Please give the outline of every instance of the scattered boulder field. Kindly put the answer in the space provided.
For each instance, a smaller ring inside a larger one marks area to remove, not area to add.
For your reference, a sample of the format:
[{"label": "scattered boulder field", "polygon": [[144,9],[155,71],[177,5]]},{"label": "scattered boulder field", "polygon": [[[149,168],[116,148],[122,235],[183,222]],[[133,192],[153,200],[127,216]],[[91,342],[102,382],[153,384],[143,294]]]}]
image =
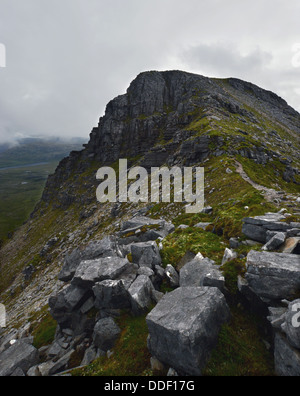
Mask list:
[{"label": "scattered boulder field", "polygon": [[[121,330],[115,320],[121,310],[126,310],[135,316],[145,315],[149,332],[148,347],[153,361],[169,370],[169,375],[201,376],[217,342],[221,327],[231,319],[230,305],[227,299],[228,294],[222,268],[209,258],[204,258],[201,253],[190,256],[178,272],[170,263],[164,269],[159,247],[167,236],[175,230],[174,225],[162,220],[156,220],[143,216],[137,216],[121,224],[119,233],[91,243],[84,248],[77,248],[66,255],[64,264],[58,278],[66,285],[59,293],[52,296],[49,301],[50,313],[58,324],[54,341],[49,346],[36,349],[33,345],[33,338],[15,330],[0,339],[0,376],[39,376],[70,375],[70,362],[78,349],[84,352],[79,367],[88,365],[99,357],[111,354],[115,344],[120,336]],[[243,233],[252,241],[264,244],[260,250],[251,250],[248,255],[245,276],[238,279],[239,292],[254,311],[263,308],[274,334],[274,358],[276,374],[283,376],[300,375],[300,329],[299,320],[300,302],[299,298],[300,284],[300,223],[285,223],[285,217],[280,213],[269,213],[263,216],[244,219]],[[240,241],[234,237],[225,252],[222,264],[235,260]],[[167,279],[173,291],[162,293],[160,286]]]}]

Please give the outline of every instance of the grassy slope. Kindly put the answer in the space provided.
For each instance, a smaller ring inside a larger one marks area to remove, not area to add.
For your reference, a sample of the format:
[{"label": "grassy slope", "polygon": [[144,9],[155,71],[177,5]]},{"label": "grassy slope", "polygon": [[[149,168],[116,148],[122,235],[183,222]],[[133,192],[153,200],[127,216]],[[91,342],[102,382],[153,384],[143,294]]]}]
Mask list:
[{"label": "grassy slope", "polygon": [[19,169],[15,169],[0,171],[0,239],[5,239],[8,233],[13,231],[25,221],[26,221],[37,203],[40,199],[48,175],[54,171],[57,163],[53,163],[49,164],[32,167],[26,167]]}]

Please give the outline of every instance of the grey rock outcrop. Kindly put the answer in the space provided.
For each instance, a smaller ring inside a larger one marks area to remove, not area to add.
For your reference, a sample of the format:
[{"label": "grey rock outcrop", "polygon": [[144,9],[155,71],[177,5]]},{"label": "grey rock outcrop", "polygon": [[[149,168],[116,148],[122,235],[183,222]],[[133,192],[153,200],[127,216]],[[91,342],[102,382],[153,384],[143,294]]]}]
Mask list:
[{"label": "grey rock outcrop", "polygon": [[300,256],[280,253],[251,251],[247,257],[247,272],[245,277],[251,289],[260,297],[272,300],[277,300],[293,298],[294,296],[300,288]]},{"label": "grey rock outcrop", "polygon": [[110,317],[99,320],[96,324],[94,329],[93,338],[93,344],[99,349],[105,352],[112,349],[121,332],[120,328],[116,325],[115,321]]},{"label": "grey rock outcrop", "polygon": [[[283,214],[279,213],[268,213],[263,216],[257,216],[253,218],[245,218],[242,230],[244,235],[253,240],[264,244],[269,242],[268,232],[282,233],[286,233],[295,228],[300,228],[300,225],[297,223],[290,223],[283,222],[286,218]],[[279,247],[278,244],[275,246]],[[279,236],[282,238],[282,235]]]},{"label": "grey rock outcrop", "polygon": [[132,311],[135,315],[139,315],[145,313],[149,308],[151,304],[152,300],[152,295],[154,288],[152,283],[148,276],[143,275],[139,275],[135,281],[133,282],[128,291],[131,297],[131,303]]},{"label": "grey rock outcrop", "polygon": [[108,257],[94,260],[82,261],[76,271],[73,279],[72,284],[78,287],[88,288],[92,287],[95,283],[100,282],[104,280],[111,279],[113,280],[117,278],[130,267],[133,265],[126,259],[115,257]]},{"label": "grey rock outcrop", "polygon": [[132,244],[131,246],[131,250],[133,263],[137,263],[140,267],[145,266],[149,267],[153,269],[154,269],[156,265],[161,265],[161,261],[162,262],[158,247],[156,243],[157,242],[144,242],[140,243]]},{"label": "grey rock outcrop", "polygon": [[0,376],[4,377],[6,376],[10,376],[18,369],[25,373],[33,366],[39,363],[39,355],[38,350],[31,345],[27,342],[23,340],[17,341],[4,352],[1,354],[0,367]]},{"label": "grey rock outcrop", "polygon": [[149,329],[148,347],[151,354],[166,366],[174,368],[178,373],[190,375],[200,375],[207,362],[211,351],[216,344],[220,328],[230,317],[230,310],[223,295],[217,288],[201,287],[183,287],[165,295],[147,317],[146,321]]},{"label": "grey rock outcrop", "polygon": [[81,262],[85,260],[91,260],[108,257],[118,257],[118,249],[115,241],[113,237],[107,237],[99,241],[95,241],[91,242],[88,246],[83,249],[77,248],[70,253],[66,255],[64,265],[58,277],[62,281],[67,282],[71,280],[74,276],[77,269]]},{"label": "grey rock outcrop", "polygon": [[225,280],[224,276],[220,270],[220,267],[216,265],[214,261],[207,258],[203,259],[197,255],[195,259],[185,265],[180,271],[180,287],[192,287],[207,286],[216,287],[223,291],[225,286]]},{"label": "grey rock outcrop", "polygon": [[107,280],[100,282],[96,283],[93,289],[94,294],[96,298],[95,305],[96,309],[120,309],[129,308],[131,303],[130,300],[130,295],[124,284],[123,280]]}]

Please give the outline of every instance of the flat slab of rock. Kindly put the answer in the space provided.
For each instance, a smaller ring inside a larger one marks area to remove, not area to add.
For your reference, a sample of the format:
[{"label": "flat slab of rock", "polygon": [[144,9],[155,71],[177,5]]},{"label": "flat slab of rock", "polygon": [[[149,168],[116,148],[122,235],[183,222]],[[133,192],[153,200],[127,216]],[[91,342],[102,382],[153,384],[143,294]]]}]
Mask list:
[{"label": "flat slab of rock", "polygon": [[267,243],[267,232],[269,231],[286,232],[293,228],[293,223],[289,224],[282,221],[286,219],[286,217],[279,213],[268,213],[263,216],[257,216],[253,218],[246,218],[243,220],[244,224],[243,225],[242,232],[249,238],[256,241],[263,243]]},{"label": "flat slab of rock", "polygon": [[16,341],[13,345],[0,355],[0,377],[4,377],[11,376],[17,369],[21,370],[25,373],[33,366],[37,365],[39,362],[39,355],[38,350],[31,345],[21,340],[20,341]]},{"label": "flat slab of rock", "polygon": [[252,290],[260,297],[273,300],[290,299],[300,290],[300,256],[297,255],[278,253],[251,251],[247,257],[247,272],[245,277]]},{"label": "flat slab of rock", "polygon": [[105,280],[109,279],[113,280],[120,276],[124,272],[128,269],[131,265],[127,259],[116,257],[109,257],[95,260],[90,260],[81,262],[75,273],[72,284],[80,287],[84,287],[88,288],[92,287],[96,283]]},{"label": "flat slab of rock", "polygon": [[230,311],[224,296],[217,288],[207,287],[183,287],[165,295],[147,317],[146,319],[149,331],[148,347],[152,356],[159,360],[168,367],[173,367],[179,374],[194,375],[200,375],[209,358],[211,350],[215,347],[221,326],[230,319]]},{"label": "flat slab of rock", "polygon": [[66,282],[71,281],[78,267],[82,261],[87,260],[93,260],[99,258],[118,256],[117,251],[116,243],[112,237],[106,237],[99,241],[92,241],[86,248],[82,250],[78,248],[74,250],[66,255],[64,264],[62,270],[58,276],[59,280]]}]

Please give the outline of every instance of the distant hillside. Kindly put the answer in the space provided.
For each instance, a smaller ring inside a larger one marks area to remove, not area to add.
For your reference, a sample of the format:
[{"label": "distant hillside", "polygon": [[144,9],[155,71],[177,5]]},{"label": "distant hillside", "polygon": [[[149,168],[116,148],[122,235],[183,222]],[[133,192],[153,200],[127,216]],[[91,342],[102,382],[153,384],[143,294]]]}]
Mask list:
[{"label": "distant hillside", "polygon": [[69,155],[70,151],[82,150],[82,144],[85,143],[84,139],[76,139],[76,141],[62,141],[58,139],[46,140],[35,138],[26,138],[18,141],[16,146],[10,148],[5,145],[0,145],[0,168],[19,166],[37,163],[59,161],[63,158]]}]

